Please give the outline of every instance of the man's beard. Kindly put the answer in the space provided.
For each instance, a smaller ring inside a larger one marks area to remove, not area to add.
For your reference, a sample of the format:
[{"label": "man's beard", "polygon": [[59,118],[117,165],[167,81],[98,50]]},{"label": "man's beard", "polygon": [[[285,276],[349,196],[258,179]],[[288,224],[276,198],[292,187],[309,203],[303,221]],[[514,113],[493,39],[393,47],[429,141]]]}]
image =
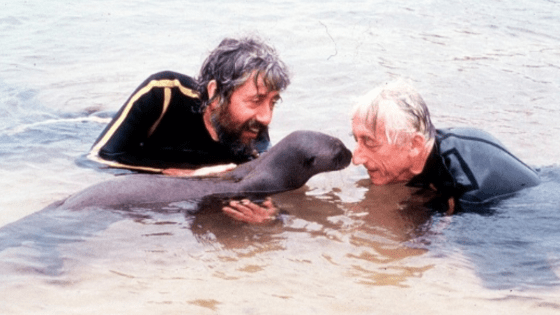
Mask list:
[{"label": "man's beard", "polygon": [[250,140],[249,143],[244,143],[241,138],[244,131],[249,131],[255,129],[259,130],[256,139],[259,139],[269,128],[254,119],[249,120],[241,124],[235,124],[231,121],[229,113],[229,104],[223,104],[220,108],[216,109],[211,115],[211,121],[217,133],[219,142],[229,148],[234,157],[241,158],[245,158],[258,155],[255,140]]}]

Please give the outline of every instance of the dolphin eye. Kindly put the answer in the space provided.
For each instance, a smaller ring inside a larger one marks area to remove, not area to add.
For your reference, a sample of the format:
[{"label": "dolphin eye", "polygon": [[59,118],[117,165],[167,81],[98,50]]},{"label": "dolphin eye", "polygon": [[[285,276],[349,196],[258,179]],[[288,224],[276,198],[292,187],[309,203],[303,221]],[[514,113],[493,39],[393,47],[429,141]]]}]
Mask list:
[{"label": "dolphin eye", "polygon": [[314,164],[315,160],[315,157],[309,157],[311,158],[307,158],[304,162],[304,166],[309,167],[310,167]]}]

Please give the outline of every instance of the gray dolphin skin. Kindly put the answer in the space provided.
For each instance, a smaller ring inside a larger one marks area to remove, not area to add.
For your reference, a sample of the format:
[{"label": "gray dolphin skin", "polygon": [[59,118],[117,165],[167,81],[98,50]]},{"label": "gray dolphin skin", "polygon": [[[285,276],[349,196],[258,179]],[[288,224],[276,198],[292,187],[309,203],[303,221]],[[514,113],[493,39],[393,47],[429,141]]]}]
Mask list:
[{"label": "gray dolphin skin", "polygon": [[65,272],[65,254],[61,254],[62,245],[82,241],[97,234],[116,222],[129,219],[150,216],[150,211],[160,212],[163,205],[185,201],[193,201],[196,206],[192,209],[186,209],[185,215],[191,215],[209,207],[199,206],[201,202],[209,201],[204,206],[211,206],[223,199],[246,197],[255,200],[269,195],[299,188],[305,184],[309,178],[318,173],[343,169],[350,164],[351,153],[340,140],[318,132],[306,131],[298,131],[289,135],[257,159],[243,164],[222,176],[209,178],[178,178],[159,175],[138,174],[121,176],[89,187],[64,200],[56,201],[42,210],[0,228],[0,253],[5,253],[6,249],[11,248],[7,261],[0,261],[11,268],[5,270],[26,270],[45,275],[58,275]]},{"label": "gray dolphin skin", "polygon": [[198,200],[210,197],[234,198],[239,197],[261,197],[299,188],[305,184],[310,178],[318,173],[339,170],[349,165],[352,155],[340,140],[325,134],[313,131],[297,131],[288,135],[268,151],[256,159],[241,165],[220,177],[196,178],[185,178],[143,174],[128,175],[94,185],[68,198],[59,207],[63,209],[81,209],[92,206],[103,207],[129,206],[143,204],[173,202],[187,200]]}]

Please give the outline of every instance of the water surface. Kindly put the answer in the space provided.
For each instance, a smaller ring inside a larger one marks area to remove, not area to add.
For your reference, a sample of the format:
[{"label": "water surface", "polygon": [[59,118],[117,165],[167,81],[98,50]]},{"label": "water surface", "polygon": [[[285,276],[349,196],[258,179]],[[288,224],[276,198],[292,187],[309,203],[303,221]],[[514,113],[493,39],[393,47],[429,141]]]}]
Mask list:
[{"label": "water surface", "polygon": [[[560,200],[559,133],[560,3],[556,1],[426,1],[243,1],[138,1],[130,2],[100,1],[84,3],[30,0],[2,4],[0,13],[0,224],[4,226],[0,247],[0,309],[3,314],[42,313],[77,313],[316,314],[408,314],[464,313],[553,314],[559,313],[560,257]],[[77,213],[54,212],[18,220],[95,183],[114,177],[115,173],[90,164],[83,158],[95,139],[137,85],[155,71],[172,70],[195,76],[206,55],[225,36],[255,31],[274,44],[292,71],[292,84],[284,94],[270,129],[274,143],[295,129],[316,129],[338,137],[353,149],[348,112],[358,96],[392,78],[403,77],[412,80],[429,105],[436,127],[467,126],[485,129],[497,137],[521,159],[538,169],[544,183],[506,200],[447,218],[425,203],[431,197],[402,186],[370,187],[364,169],[357,167],[315,177],[302,189],[273,198],[284,211],[281,221],[269,227],[235,224],[218,213],[186,214],[193,204],[181,203],[144,208],[103,210],[91,209]]]}]

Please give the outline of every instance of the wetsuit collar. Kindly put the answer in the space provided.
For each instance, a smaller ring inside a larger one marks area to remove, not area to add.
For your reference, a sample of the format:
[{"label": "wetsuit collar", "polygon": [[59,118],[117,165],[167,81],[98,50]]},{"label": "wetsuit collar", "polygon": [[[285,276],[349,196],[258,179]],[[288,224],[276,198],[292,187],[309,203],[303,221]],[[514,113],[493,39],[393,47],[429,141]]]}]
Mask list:
[{"label": "wetsuit collar", "polygon": [[421,173],[412,178],[407,184],[407,186],[416,187],[429,188],[433,185],[436,190],[444,195],[451,195],[455,185],[453,177],[450,173],[440,152],[440,136],[438,132],[434,146]]}]

